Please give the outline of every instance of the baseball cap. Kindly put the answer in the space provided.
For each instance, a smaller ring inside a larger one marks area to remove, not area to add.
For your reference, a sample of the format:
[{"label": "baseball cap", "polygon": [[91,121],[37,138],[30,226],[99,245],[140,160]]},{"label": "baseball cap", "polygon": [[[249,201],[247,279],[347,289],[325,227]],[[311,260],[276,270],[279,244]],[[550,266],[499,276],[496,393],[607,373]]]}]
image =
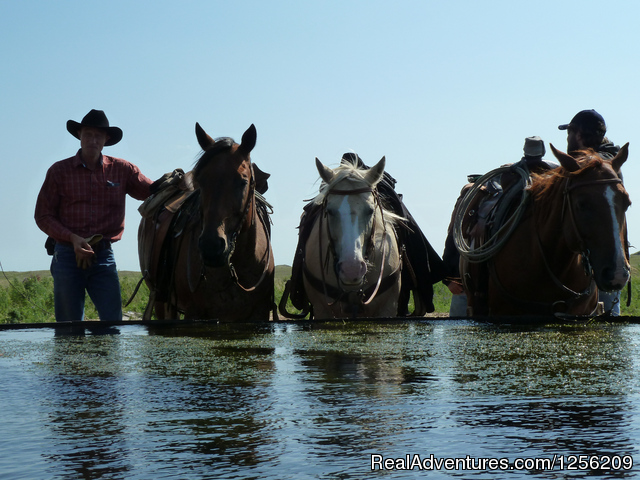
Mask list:
[{"label": "baseball cap", "polygon": [[558,129],[562,130],[566,130],[570,127],[583,131],[594,133],[599,133],[603,135],[606,133],[606,125],[603,117],[599,113],[592,109],[590,110],[585,110],[578,112],[568,124],[563,124],[558,126]]}]

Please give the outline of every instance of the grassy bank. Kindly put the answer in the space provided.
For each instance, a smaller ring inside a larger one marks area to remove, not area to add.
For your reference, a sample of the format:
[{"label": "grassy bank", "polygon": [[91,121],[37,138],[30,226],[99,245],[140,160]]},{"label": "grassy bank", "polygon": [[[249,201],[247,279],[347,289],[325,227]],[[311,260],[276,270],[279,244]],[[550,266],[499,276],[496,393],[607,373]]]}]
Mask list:
[{"label": "grassy bank", "polygon": [[[29,323],[50,322],[54,321],[53,283],[50,273],[46,271],[33,271],[29,272],[7,272],[0,276],[0,323]],[[640,255],[636,254],[632,256],[632,303],[630,307],[626,307],[627,289],[623,290],[621,315],[640,316],[640,276],[638,272],[638,265],[640,261]],[[149,295],[148,287],[143,283],[131,304],[123,309],[128,315],[134,317],[141,316],[145,309]],[[434,303],[437,314],[445,316],[448,312],[451,295],[444,285],[440,283],[434,285]],[[139,272],[120,271],[120,277],[123,302],[128,301],[141,277]],[[276,302],[280,301],[286,280],[290,277],[291,267],[284,265],[276,266],[275,285],[275,292]],[[87,318],[98,318],[97,311],[88,297],[85,312]],[[296,311],[289,305],[288,311]]]}]

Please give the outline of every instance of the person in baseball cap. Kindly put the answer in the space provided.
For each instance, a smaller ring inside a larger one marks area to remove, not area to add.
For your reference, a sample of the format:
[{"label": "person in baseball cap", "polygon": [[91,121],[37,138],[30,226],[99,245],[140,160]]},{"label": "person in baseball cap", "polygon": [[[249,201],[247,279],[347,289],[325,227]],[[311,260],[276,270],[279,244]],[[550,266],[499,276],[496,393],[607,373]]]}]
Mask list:
[{"label": "person in baseball cap", "polygon": [[567,130],[567,150],[569,153],[590,148],[599,153],[605,159],[613,158],[619,149],[607,140],[605,136],[607,129],[605,119],[596,111],[591,109],[589,110],[583,110],[577,113],[568,124],[562,124],[558,126],[558,130]]},{"label": "person in baseball cap", "polygon": [[[620,147],[614,144],[605,136],[607,130],[605,120],[599,113],[592,109],[579,111],[568,124],[563,124],[558,126],[559,130],[567,130],[567,152],[571,154],[580,150],[592,149],[602,158],[606,160],[612,159],[619,152]],[[605,310],[614,316],[620,316],[620,291],[610,292],[605,292],[601,291],[599,294],[599,301],[603,302]]]}]

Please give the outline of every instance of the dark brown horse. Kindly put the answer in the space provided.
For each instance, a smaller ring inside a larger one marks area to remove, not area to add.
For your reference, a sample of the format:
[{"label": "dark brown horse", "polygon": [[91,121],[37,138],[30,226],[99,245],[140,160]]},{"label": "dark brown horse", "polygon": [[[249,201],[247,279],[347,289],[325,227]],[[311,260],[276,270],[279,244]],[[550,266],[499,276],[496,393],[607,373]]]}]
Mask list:
[{"label": "dark brown horse", "polygon": [[[266,208],[257,201],[257,190],[264,192],[268,176],[251,163],[250,154],[256,143],[256,130],[253,125],[244,133],[240,145],[229,138],[213,139],[196,123],[196,135],[203,152],[192,171],[185,175],[185,179],[192,178],[193,186],[186,189],[188,194],[181,207],[170,214],[167,206],[154,221],[143,218],[139,233],[139,250],[142,270],[154,300],[157,318],[177,318],[181,311],[187,319],[217,319],[225,321],[267,321],[273,306],[274,259],[270,241],[270,225]],[[166,231],[161,241],[144,241]]]},{"label": "dark brown horse", "polygon": [[[460,270],[467,295],[470,314],[509,315],[567,314],[572,315],[590,315],[596,310],[599,289],[606,291],[621,290],[630,278],[630,269],[626,239],[626,226],[625,213],[630,204],[629,196],[622,183],[620,170],[628,155],[628,144],[610,161],[603,160],[592,150],[579,152],[576,158],[550,147],[562,166],[547,173],[535,175],[529,188],[530,195],[520,221],[497,252],[489,260],[471,263],[461,251]],[[468,229],[462,228],[463,237]]]}]

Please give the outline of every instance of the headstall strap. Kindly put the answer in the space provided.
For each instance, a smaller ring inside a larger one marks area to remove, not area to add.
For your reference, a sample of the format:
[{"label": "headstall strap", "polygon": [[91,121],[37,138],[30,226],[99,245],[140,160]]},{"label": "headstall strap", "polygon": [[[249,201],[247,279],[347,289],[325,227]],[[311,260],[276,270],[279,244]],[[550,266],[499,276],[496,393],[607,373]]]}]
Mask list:
[{"label": "headstall strap", "polygon": [[365,193],[372,193],[377,190],[371,187],[363,187],[359,189],[348,190],[334,189],[329,190],[325,195],[325,197],[332,194],[339,195],[353,195]]},{"label": "headstall strap", "polygon": [[[601,184],[618,184],[623,182],[620,178],[600,179],[577,183],[570,182],[571,178],[567,178],[567,182],[565,188],[565,194],[577,188]],[[570,186],[569,183],[573,183]]]}]

